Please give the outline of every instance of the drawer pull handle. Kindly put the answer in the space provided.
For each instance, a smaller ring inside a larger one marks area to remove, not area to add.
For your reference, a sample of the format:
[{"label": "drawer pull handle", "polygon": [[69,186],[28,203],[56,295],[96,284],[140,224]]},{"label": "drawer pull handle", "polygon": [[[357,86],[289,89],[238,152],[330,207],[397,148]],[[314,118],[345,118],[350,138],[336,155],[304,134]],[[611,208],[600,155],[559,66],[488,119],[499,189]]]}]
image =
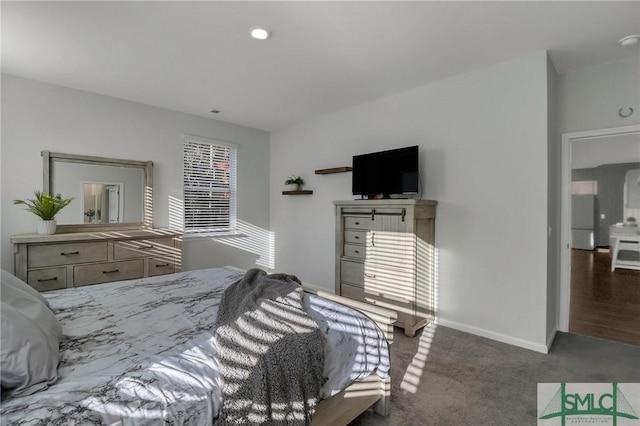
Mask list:
[{"label": "drawer pull handle", "polygon": [[60,253],[62,256],[77,255],[79,254],[79,251],[74,251],[76,252],[64,252]]},{"label": "drawer pull handle", "polygon": [[119,272],[119,269],[115,269],[113,270],[103,271],[103,274],[108,274],[115,273]]},{"label": "drawer pull handle", "polygon": [[364,276],[370,278],[376,278],[376,275],[372,274],[365,273]]},{"label": "drawer pull handle", "polygon": [[359,251],[357,250],[354,251],[356,252],[354,253],[359,254]]},{"label": "drawer pull handle", "polygon": [[55,281],[59,278],[55,277],[52,277],[54,278],[39,279],[36,281],[40,282]]},{"label": "drawer pull handle", "polygon": [[143,246],[138,246],[137,248],[142,250],[147,249],[152,249],[155,247],[152,245],[141,245]]},{"label": "drawer pull handle", "polygon": [[365,302],[375,305],[376,305],[376,301],[372,299],[366,298],[365,297]]},{"label": "drawer pull handle", "polygon": [[360,237],[359,236],[355,236],[355,238],[357,241]]},{"label": "drawer pull handle", "polygon": [[157,264],[154,266],[158,268],[163,267],[167,267],[171,265],[169,263],[165,263],[163,264]]}]

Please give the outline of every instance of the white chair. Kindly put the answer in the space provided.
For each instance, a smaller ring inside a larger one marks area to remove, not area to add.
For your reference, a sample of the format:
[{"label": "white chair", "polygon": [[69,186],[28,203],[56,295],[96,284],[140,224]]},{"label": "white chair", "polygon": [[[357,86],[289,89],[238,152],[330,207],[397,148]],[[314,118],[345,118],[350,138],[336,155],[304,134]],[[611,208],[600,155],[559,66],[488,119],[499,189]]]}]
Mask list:
[{"label": "white chair", "polygon": [[[612,260],[611,271],[613,271],[617,268],[631,269],[640,270],[640,234],[634,235],[612,235],[609,237],[613,240],[612,249]],[[620,251],[630,251],[638,253],[639,257],[638,260],[629,260],[619,259]]]}]

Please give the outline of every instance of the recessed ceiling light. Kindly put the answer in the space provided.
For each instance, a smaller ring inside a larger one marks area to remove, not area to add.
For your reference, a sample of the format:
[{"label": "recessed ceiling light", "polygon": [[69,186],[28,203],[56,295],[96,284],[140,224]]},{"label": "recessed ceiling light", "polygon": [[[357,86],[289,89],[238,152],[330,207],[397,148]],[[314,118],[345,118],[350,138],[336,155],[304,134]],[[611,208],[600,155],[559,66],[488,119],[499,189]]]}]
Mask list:
[{"label": "recessed ceiling light", "polygon": [[268,39],[271,35],[271,31],[268,29],[264,27],[254,27],[250,29],[250,33],[253,38],[260,40],[264,40]]},{"label": "recessed ceiling light", "polygon": [[619,40],[620,45],[624,47],[628,46],[632,46],[637,44],[640,38],[640,35],[629,35]]}]

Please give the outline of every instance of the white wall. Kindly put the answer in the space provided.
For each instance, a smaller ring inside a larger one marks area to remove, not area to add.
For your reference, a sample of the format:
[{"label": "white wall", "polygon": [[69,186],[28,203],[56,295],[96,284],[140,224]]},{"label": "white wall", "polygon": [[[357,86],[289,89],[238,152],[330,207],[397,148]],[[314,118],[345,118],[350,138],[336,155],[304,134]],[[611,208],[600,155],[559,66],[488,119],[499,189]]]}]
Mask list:
[{"label": "white wall", "polygon": [[[332,291],[334,287],[334,221],[333,200],[350,199],[351,174],[314,175],[315,169],[350,165],[352,155],[414,144],[420,145],[424,192],[422,198],[437,200],[436,243],[439,250],[439,319],[442,324],[540,351],[546,351],[547,295],[547,148],[547,53],[540,52],[317,118],[274,133],[271,137],[271,226],[276,242],[276,269],[296,273],[303,280]],[[290,174],[301,174],[307,181],[306,188],[315,191],[312,196],[282,196],[283,182]]]},{"label": "white wall", "polygon": [[[558,83],[559,117],[559,124],[561,133],[574,132],[640,124],[640,56],[626,59],[607,63],[595,66],[573,70],[560,75]],[[620,108],[624,108],[623,114],[627,114],[629,106],[634,109],[634,114],[627,118],[619,117],[618,112]]]},{"label": "white wall", "polygon": [[12,199],[30,197],[35,189],[43,189],[41,150],[137,160],[150,160],[154,162],[154,201],[153,218],[155,227],[169,226],[169,198],[182,200],[182,147],[181,136],[185,133],[238,143],[238,216],[245,229],[254,230],[252,235],[230,240],[225,244],[207,239],[190,239],[184,243],[183,268],[194,269],[232,264],[247,268],[255,266],[256,259],[264,252],[262,236],[269,224],[269,133],[215,120],[153,107],[2,74],[1,89],[2,114],[1,145],[1,252],[3,268],[13,272],[13,257],[9,236],[14,234],[34,232],[37,220],[35,216],[12,204]]}]

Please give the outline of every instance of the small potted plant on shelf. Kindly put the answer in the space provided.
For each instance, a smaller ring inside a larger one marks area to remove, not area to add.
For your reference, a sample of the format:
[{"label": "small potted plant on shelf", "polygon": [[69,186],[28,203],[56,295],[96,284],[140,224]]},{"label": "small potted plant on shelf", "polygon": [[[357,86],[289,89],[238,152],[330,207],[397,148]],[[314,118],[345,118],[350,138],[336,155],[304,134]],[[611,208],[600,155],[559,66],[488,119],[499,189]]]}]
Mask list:
[{"label": "small potted plant on shelf", "polygon": [[304,179],[299,176],[291,176],[285,181],[285,185],[290,185],[294,186],[295,190],[297,191],[302,190],[301,189],[304,184]]},{"label": "small potted plant on shelf", "polygon": [[56,230],[56,224],[55,217],[57,213],[72,202],[74,197],[63,198],[61,194],[52,195],[46,194],[40,191],[34,191],[35,198],[24,200],[13,200],[14,205],[27,205],[26,210],[31,212],[42,219],[37,224],[37,230],[38,234],[54,234]]}]

